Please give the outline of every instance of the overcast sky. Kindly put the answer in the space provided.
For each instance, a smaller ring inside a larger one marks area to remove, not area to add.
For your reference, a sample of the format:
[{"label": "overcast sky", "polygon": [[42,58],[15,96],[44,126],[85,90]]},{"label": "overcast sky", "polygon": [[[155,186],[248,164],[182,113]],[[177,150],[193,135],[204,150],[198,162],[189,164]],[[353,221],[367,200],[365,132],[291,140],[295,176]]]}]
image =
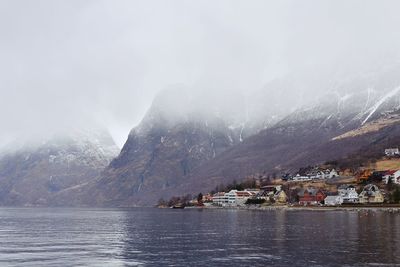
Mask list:
[{"label": "overcast sky", "polygon": [[369,64],[376,65],[398,60],[400,41],[400,1],[333,0],[298,1],[247,1],[220,1],[216,0],[204,1],[145,0],[139,1],[66,1],[0,0],[0,136],[3,142],[21,132],[47,131],[95,122],[106,125],[120,147],[125,140],[130,129],[139,123],[156,93],[161,89],[178,84],[194,90],[214,91],[219,90],[229,97],[229,91],[237,91],[247,94],[263,88],[269,81],[306,70],[317,75],[320,68],[328,67],[344,73],[350,65],[355,70]]}]

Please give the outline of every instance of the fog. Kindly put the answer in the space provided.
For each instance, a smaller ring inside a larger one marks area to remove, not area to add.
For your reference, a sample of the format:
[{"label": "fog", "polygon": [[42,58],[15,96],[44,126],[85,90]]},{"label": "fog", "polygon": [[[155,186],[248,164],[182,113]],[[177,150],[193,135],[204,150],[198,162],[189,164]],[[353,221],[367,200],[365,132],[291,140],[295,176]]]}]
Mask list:
[{"label": "fog", "polygon": [[45,133],[96,124],[106,126],[119,146],[123,144],[131,128],[139,123],[158,91],[177,85],[184,87],[189,92],[194,91],[216,98],[212,101],[224,103],[232,95],[239,93],[245,96],[257,95],[264,90],[282,90],[273,86],[278,81],[290,80],[293,84],[283,95],[281,100],[273,99],[283,103],[299,97],[298,90],[307,96],[316,96],[333,90],[338,81],[359,77],[371,77],[385,69],[399,64],[400,30],[399,1],[334,0],[330,1],[254,1],[180,1],[176,0],[166,1],[60,1],[0,0],[0,145],[21,134]]}]

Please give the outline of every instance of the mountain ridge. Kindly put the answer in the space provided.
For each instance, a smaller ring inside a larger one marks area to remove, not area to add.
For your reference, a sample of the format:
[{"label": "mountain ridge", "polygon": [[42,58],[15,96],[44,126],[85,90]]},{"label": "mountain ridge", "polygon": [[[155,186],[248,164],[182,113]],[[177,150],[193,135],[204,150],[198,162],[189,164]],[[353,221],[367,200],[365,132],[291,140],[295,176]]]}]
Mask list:
[{"label": "mountain ridge", "polygon": [[[5,161],[0,161],[0,181],[9,181],[2,186],[0,203],[72,206],[137,206],[155,204],[159,198],[168,198],[174,195],[209,191],[219,184],[243,179],[250,175],[272,175],[294,170],[301,167],[347,157],[361,151],[375,153],[385,145],[392,145],[400,134],[398,112],[400,105],[400,89],[394,87],[384,90],[360,89],[349,94],[343,89],[324,94],[299,105],[280,107],[276,113],[271,113],[277,106],[268,107],[265,114],[259,114],[259,118],[252,121],[250,114],[246,114],[247,104],[240,106],[237,112],[226,115],[231,106],[241,102],[228,99],[221,109],[214,101],[205,110],[203,106],[208,100],[199,101],[181,88],[165,90],[156,97],[140,124],[132,129],[125,144],[117,156],[116,151],[109,153],[101,146],[97,146],[97,150],[90,146],[78,145],[81,149],[75,149],[79,156],[69,153],[56,153],[46,146],[35,157],[40,159],[25,167],[28,172],[21,171],[16,167],[10,173],[10,166],[17,166],[29,158],[23,153],[14,158],[10,157]],[[70,184],[66,176],[58,184],[51,178],[42,179],[40,192],[53,191],[42,196],[31,194],[31,199],[17,202],[22,195],[13,192],[9,176],[16,180],[18,172],[22,173],[25,181],[29,180],[28,173],[40,176],[41,172],[48,174],[50,164],[58,164],[58,171],[71,174],[69,168],[70,161],[84,168],[78,168],[72,174],[77,178]],[[100,136],[88,135],[88,142],[95,146],[100,144],[114,146],[109,142],[102,142]],[[260,97],[257,110],[265,104]],[[58,138],[54,144],[62,145],[62,139]],[[79,137],[71,139],[79,145]],[[39,148],[45,144],[39,143]],[[40,160],[42,156],[46,161]]]},{"label": "mountain ridge", "polygon": [[[23,145],[15,145],[13,150],[7,149],[0,158],[0,205],[19,205],[30,206],[41,205],[52,206],[58,202],[52,198],[58,192],[70,187],[85,183],[97,177],[119,150],[112,141],[111,137],[105,132],[82,133],[81,131],[70,133],[59,133],[50,137],[42,138],[40,142],[33,142],[29,146]],[[65,206],[69,203],[63,203]]]},{"label": "mountain ridge", "polygon": [[[395,110],[399,105],[399,92],[392,93],[388,90],[372,96],[371,90],[360,90],[359,92],[342,96],[333,93],[320,98],[313,105],[299,108],[267,128],[260,126],[253,134],[242,139],[235,127],[231,127],[220,117],[214,116],[215,122],[194,112],[184,114],[176,122],[164,124],[165,120],[157,118],[168,116],[167,112],[154,112],[155,105],[151,108],[141,124],[132,130],[126,143],[119,156],[113,160],[93,188],[102,188],[96,198],[96,203],[102,205],[152,205],[160,198],[166,198],[177,194],[194,193],[213,189],[216,185],[242,179],[248,175],[256,173],[277,173],[303,166],[344,157],[376,141],[377,136],[361,136],[357,142],[346,140],[331,140],[336,137],[358,128],[370,121],[378,119],[386,113]],[[189,151],[191,146],[195,147],[204,143],[202,149],[207,149],[206,157],[194,158]],[[217,132],[220,137],[221,149],[216,153],[212,148],[212,131]],[[192,132],[198,130],[201,134],[190,137]],[[190,146],[182,145],[189,139]],[[393,126],[397,135],[397,122]],[[187,173],[184,166],[189,162]]]}]

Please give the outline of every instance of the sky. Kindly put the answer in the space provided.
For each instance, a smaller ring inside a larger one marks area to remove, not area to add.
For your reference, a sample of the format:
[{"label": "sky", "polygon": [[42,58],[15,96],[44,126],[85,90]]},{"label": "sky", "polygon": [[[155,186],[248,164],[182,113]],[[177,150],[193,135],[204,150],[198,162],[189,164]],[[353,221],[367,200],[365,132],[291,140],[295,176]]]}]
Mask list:
[{"label": "sky", "polygon": [[[243,1],[204,0],[200,1],[168,0],[125,1],[53,0],[0,0],[0,145],[21,134],[44,133],[55,130],[99,124],[107,128],[119,146],[123,145],[130,130],[139,123],[150,106],[157,92],[177,84],[190,90],[219,95],[221,102],[235,91],[247,95],[257,92],[273,81],[292,75],[300,77],[319,77],[322,69],[343,77],[350,72],[362,72],[371,67],[379,69],[386,65],[398,63],[400,42],[400,1],[341,0]],[[318,91],[331,90],[322,86]]]}]

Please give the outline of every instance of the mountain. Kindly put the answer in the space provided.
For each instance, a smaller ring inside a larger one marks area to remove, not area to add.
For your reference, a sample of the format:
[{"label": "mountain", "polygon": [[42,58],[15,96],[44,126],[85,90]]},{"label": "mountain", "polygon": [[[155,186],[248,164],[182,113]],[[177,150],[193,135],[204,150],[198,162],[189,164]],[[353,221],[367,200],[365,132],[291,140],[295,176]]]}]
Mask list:
[{"label": "mountain", "polygon": [[274,125],[248,138],[243,142],[221,154],[212,161],[201,166],[192,172],[192,176],[187,179],[187,183],[181,184],[175,191],[194,193],[203,190],[207,191],[222,183],[231,183],[234,179],[240,180],[249,175],[271,175],[275,173],[294,172],[299,168],[335,160],[345,159],[349,160],[359,158],[366,161],[367,155],[372,159],[381,157],[385,147],[399,146],[400,136],[400,117],[399,113],[400,101],[400,91],[398,87],[390,90],[372,93],[370,89],[341,97],[332,97],[332,95],[319,99],[315,105],[297,110]]},{"label": "mountain", "polygon": [[[53,199],[55,195],[69,188],[86,183],[98,176],[101,172],[117,154],[119,150],[108,133],[102,130],[88,131],[79,130],[71,133],[62,133],[50,134],[46,137],[36,138],[28,138],[23,141],[20,140],[10,144],[7,149],[3,150],[0,159],[0,205],[46,205],[50,206],[59,204],[57,198]],[[60,203],[63,205],[68,205],[68,203]]]},{"label": "mountain", "polygon": [[[97,191],[96,201],[102,205],[137,205],[154,203],[161,197],[169,197],[169,192],[184,182],[191,174],[193,169],[199,167],[202,163],[210,161],[227,149],[239,143],[241,138],[241,131],[232,127],[217,115],[210,116],[209,111],[200,112],[185,93],[179,90],[167,90],[161,93],[154,101],[152,106],[140,124],[130,132],[129,136],[118,157],[114,159],[102,174],[102,178],[93,187],[93,191]],[[167,196],[162,194],[168,192]]]},{"label": "mountain", "polygon": [[[395,145],[400,133],[397,117],[400,104],[400,89],[396,85],[392,72],[380,79],[353,78],[336,85],[326,93],[312,97],[299,91],[297,95],[284,101],[278,99],[294,91],[295,82],[273,82],[261,93],[256,93],[252,105],[234,95],[228,97],[222,106],[212,99],[190,95],[184,90],[176,88],[164,91],[157,96],[148,112],[140,124],[131,131],[125,144],[120,153],[101,174],[100,178],[91,183],[86,189],[79,188],[83,202],[89,205],[121,206],[152,205],[159,199],[189,193],[194,194],[211,190],[217,185],[243,179],[250,175],[271,175],[288,171],[294,171],[298,168],[356,155],[361,151],[369,151],[376,154],[386,146]],[[271,91],[274,86],[283,90],[278,93]],[[387,89],[372,89],[383,88],[383,83]]]}]

